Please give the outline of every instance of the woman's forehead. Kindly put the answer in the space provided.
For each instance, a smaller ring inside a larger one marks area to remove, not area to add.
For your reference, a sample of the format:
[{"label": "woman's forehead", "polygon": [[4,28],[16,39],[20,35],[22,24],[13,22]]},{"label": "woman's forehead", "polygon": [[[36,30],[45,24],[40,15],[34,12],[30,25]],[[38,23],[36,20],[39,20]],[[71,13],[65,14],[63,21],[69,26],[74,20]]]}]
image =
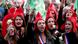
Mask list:
[{"label": "woman's forehead", "polygon": [[67,20],[66,23],[73,23],[69,20]]},{"label": "woman's forehead", "polygon": [[40,20],[37,22],[46,22],[44,20]]},{"label": "woman's forehead", "polygon": [[16,19],[22,19],[22,17],[20,16],[16,16],[15,20]]}]

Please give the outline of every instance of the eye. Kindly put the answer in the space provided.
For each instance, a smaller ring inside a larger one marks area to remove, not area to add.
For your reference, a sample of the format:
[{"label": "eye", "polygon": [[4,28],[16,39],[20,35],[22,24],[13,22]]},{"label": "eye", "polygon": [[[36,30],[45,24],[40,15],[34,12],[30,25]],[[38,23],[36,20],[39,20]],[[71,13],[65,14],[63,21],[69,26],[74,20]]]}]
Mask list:
[{"label": "eye", "polygon": [[41,24],[46,24],[44,22]]},{"label": "eye", "polygon": [[49,24],[51,21],[48,21]]},{"label": "eye", "polygon": [[66,25],[69,25],[67,22]]},{"label": "eye", "polygon": [[53,23],[55,21],[50,21]]},{"label": "eye", "polygon": [[40,25],[42,23],[39,22],[38,24]]},{"label": "eye", "polygon": [[17,20],[19,19],[14,19]]},{"label": "eye", "polygon": [[66,25],[72,25],[70,23],[66,23]]},{"label": "eye", "polygon": [[18,19],[21,20],[23,19]]},{"label": "eye", "polygon": [[67,24],[70,25],[72,24]]}]

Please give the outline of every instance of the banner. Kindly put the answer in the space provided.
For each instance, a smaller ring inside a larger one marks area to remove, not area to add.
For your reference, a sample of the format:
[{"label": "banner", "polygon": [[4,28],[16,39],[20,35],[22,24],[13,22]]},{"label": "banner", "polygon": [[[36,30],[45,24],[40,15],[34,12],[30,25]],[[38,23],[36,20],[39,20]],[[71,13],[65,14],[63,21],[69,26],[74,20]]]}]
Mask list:
[{"label": "banner", "polygon": [[30,9],[32,9],[30,10],[35,9],[35,10],[36,15],[39,11],[40,12],[43,18],[44,19],[45,19],[46,13],[45,14],[45,9],[44,0],[30,0],[29,3]]},{"label": "banner", "polygon": [[78,0],[76,0],[74,5],[74,9],[76,9],[76,12],[78,16]]}]

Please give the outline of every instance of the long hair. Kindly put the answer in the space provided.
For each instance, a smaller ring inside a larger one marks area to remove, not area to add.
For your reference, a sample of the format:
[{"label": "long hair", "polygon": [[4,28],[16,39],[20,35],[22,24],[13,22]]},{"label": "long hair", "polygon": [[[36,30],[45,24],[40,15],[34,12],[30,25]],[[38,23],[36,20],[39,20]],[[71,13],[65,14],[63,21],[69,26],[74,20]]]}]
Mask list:
[{"label": "long hair", "polygon": [[77,31],[76,24],[76,19],[72,17],[70,19],[69,17],[61,27],[62,30],[65,31],[65,25],[66,21],[70,21],[72,24],[72,30],[70,31],[75,32]]},{"label": "long hair", "polygon": [[[15,25],[15,18],[14,21],[14,25],[16,29],[16,30],[20,30],[22,26],[23,28],[24,26],[24,36],[27,36],[27,29],[24,17],[23,17],[19,15],[18,14],[19,18],[20,16],[23,21],[23,25],[19,28]],[[17,16],[16,15],[16,17],[17,17]]]},{"label": "long hair", "polygon": [[[37,44],[40,42],[39,37],[40,32],[38,28],[37,29],[37,24],[36,22],[35,27],[36,27],[34,31],[35,31],[36,40]],[[45,28],[44,33],[46,37],[47,35],[47,30]]]}]

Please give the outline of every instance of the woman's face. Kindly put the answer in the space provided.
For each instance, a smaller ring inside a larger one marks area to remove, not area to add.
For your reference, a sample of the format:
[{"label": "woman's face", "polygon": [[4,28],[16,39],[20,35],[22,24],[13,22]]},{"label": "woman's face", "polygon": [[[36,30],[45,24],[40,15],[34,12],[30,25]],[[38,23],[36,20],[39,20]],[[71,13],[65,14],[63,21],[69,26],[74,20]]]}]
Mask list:
[{"label": "woman's face", "polygon": [[37,23],[37,28],[38,28],[40,32],[44,32],[45,28],[45,21],[43,20],[39,20]]},{"label": "woman's face", "polygon": [[15,32],[14,28],[11,28],[10,31],[10,36],[14,36]]},{"label": "woman's face", "polygon": [[17,16],[15,20],[15,24],[17,27],[21,27],[23,25],[23,21],[21,17],[19,16]]},{"label": "woman's face", "polygon": [[65,26],[65,31],[68,32],[73,28],[73,26],[71,22],[70,21],[66,21]]},{"label": "woman's face", "polygon": [[72,16],[72,11],[68,11],[67,15],[66,13],[66,18],[68,18]]},{"label": "woman's face", "polygon": [[50,29],[54,29],[53,25],[55,25],[55,23],[54,18],[49,18],[47,21],[48,28]]},{"label": "woman's face", "polygon": [[9,36],[14,36],[15,34],[15,29],[13,25],[11,24],[10,24],[7,31],[9,32]]},{"label": "woman's face", "polygon": [[55,17],[55,13],[52,9],[50,12],[51,15],[52,13],[53,17]]}]

